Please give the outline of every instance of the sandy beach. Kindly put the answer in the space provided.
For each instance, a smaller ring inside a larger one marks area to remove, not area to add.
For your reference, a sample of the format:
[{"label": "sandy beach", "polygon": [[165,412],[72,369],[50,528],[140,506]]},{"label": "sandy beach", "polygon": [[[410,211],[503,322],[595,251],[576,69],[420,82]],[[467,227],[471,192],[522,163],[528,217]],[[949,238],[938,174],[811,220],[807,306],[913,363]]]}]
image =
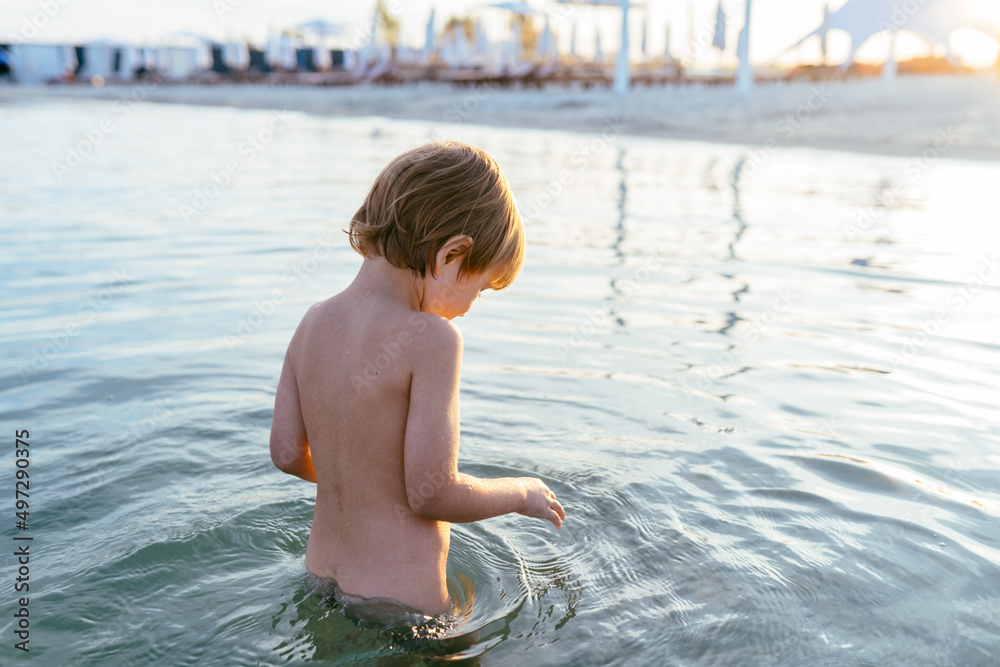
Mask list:
[{"label": "sandy beach", "polygon": [[769,148],[801,146],[903,156],[917,155],[945,137],[953,144],[947,153],[953,157],[990,160],[1000,159],[1000,79],[991,72],[968,75],[901,76],[893,83],[877,78],[819,82],[779,82],[758,84],[749,100],[740,99],[732,88],[693,85],[635,89],[623,98],[605,90],[457,88],[433,83],[395,87],[358,86],[329,88],[294,85],[232,85],[148,84],[110,85],[100,88],[84,85],[38,87],[14,86],[0,88],[0,101],[22,97],[73,97],[115,100],[142,97],[152,102],[293,110],[332,116],[377,116],[442,122],[448,124],[468,123],[601,133],[613,121],[625,134],[744,144]]}]

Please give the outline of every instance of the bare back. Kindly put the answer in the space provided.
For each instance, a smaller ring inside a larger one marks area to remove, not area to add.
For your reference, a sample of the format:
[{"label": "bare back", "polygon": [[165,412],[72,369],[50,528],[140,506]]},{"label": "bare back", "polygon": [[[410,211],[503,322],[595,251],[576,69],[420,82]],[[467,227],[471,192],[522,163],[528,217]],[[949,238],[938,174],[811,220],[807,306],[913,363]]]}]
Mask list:
[{"label": "bare back", "polygon": [[404,442],[409,408],[413,355],[421,352],[413,341],[435,315],[411,310],[392,302],[348,290],[314,306],[304,317],[289,346],[288,355],[300,401],[302,418],[317,478],[317,500],[304,564],[314,575],[333,578],[347,594],[369,598],[386,597],[431,613],[445,613],[451,609],[445,579],[450,523],[416,516],[408,504],[404,470]]}]

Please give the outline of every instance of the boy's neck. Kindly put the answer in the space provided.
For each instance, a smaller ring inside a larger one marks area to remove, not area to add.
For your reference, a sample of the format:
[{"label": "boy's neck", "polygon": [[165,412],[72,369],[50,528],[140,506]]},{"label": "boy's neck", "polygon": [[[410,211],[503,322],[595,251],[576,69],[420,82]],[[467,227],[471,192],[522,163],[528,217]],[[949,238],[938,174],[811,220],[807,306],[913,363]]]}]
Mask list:
[{"label": "boy's neck", "polygon": [[423,279],[407,269],[401,269],[392,265],[383,257],[374,255],[365,258],[357,275],[351,286],[366,296],[380,296],[416,311],[420,310],[423,297]]}]

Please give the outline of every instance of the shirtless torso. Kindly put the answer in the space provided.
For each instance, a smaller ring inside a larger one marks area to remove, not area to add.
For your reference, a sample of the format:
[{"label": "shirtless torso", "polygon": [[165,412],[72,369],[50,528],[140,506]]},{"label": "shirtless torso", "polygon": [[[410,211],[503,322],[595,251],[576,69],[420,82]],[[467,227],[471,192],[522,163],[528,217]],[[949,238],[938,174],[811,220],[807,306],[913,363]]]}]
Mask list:
[{"label": "shirtless torso", "polygon": [[451,524],[418,516],[411,511],[406,494],[403,452],[410,393],[412,340],[428,327],[427,318],[441,319],[437,315],[416,312],[371,298],[362,304],[346,292],[314,306],[300,326],[288,351],[299,389],[302,416],[308,436],[318,483],[315,511],[304,564],[316,576],[333,578],[345,593],[368,598],[385,597],[433,614],[450,611],[445,575]]}]

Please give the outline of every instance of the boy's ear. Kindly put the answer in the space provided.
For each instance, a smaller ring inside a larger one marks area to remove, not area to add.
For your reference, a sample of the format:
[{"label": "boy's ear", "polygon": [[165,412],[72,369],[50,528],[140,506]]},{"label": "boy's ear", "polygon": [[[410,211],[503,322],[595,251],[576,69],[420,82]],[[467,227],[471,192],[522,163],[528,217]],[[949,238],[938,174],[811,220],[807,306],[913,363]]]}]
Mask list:
[{"label": "boy's ear", "polygon": [[466,254],[472,246],[473,239],[467,235],[457,235],[448,239],[437,252],[435,266],[435,276],[439,273],[443,272],[445,266],[456,258],[460,258]]}]

